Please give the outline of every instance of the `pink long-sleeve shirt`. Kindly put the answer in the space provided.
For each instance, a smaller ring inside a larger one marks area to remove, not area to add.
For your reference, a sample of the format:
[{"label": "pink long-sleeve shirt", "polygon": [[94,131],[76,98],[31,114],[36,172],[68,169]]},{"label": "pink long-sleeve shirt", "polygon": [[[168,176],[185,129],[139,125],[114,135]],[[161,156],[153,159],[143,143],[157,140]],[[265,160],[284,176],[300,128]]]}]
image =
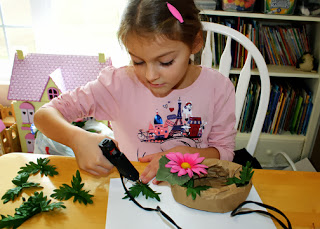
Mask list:
[{"label": "pink long-sleeve shirt", "polygon": [[129,159],[134,161],[143,156],[164,151],[179,145],[185,145],[200,148],[214,147],[219,150],[221,160],[232,160],[234,155],[235,139],[236,131],[234,127],[235,123],[235,96],[234,87],[230,80],[215,70],[203,67],[199,76],[195,82],[187,88],[174,90],[167,96],[162,98],[156,97],[134,76],[128,72],[128,67],[117,68],[108,67],[101,71],[97,79],[70,92],[64,93],[44,106],[52,106],[59,110],[68,122],[85,117],[94,117],[99,120],[107,120],[111,121],[112,128],[120,149]]}]

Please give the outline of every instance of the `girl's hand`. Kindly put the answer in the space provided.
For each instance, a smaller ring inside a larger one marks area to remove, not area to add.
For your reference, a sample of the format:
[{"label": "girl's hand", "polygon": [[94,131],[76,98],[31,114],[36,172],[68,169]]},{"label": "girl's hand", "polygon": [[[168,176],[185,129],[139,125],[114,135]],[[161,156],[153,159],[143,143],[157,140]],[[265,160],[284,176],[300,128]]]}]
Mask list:
[{"label": "girl's hand", "polygon": [[[99,134],[86,131],[80,131],[82,132],[77,134],[74,138],[73,143],[71,147],[75,154],[76,158],[79,168],[84,170],[94,175],[100,176],[104,176],[108,174],[113,167],[113,166],[104,156],[101,150],[98,145],[103,139],[107,137],[107,136]],[[118,144],[115,142],[116,146]]]},{"label": "girl's hand", "polygon": [[[161,157],[167,153],[168,152],[159,152],[161,153],[157,153],[145,156],[141,158],[139,158],[139,161],[144,163],[149,162],[150,162],[145,169],[141,175],[140,178],[143,183],[147,183],[155,177],[157,173],[159,166],[159,161]],[[159,183],[155,178],[152,183],[154,184],[158,184]]]},{"label": "girl's hand", "polygon": [[[159,168],[159,161],[163,155],[164,155],[170,152],[181,152],[182,154],[187,153],[189,152],[190,148],[191,147],[183,146],[179,146],[175,147],[166,151],[153,154],[145,156],[141,158],[139,158],[139,161],[144,163],[149,162],[149,163],[141,175],[140,178],[143,183],[147,183],[155,177]],[[160,182],[155,179],[154,179],[152,183],[155,184],[159,184]]]}]

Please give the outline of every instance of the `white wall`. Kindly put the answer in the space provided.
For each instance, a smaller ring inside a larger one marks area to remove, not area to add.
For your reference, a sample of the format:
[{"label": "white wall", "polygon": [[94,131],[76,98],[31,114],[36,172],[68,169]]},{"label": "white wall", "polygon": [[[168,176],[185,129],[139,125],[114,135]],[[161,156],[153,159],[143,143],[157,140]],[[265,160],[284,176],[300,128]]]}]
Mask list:
[{"label": "white wall", "polygon": [[8,101],[7,98],[9,86],[9,84],[0,84],[0,104],[5,105],[3,106],[7,106],[11,104],[11,101]]}]

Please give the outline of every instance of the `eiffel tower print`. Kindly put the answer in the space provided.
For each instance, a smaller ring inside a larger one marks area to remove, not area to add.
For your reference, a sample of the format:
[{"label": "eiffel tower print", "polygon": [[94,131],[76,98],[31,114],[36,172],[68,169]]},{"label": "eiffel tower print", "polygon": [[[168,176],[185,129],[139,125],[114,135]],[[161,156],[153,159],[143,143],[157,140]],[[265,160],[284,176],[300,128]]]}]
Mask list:
[{"label": "eiffel tower print", "polygon": [[181,126],[183,126],[182,116],[181,111],[181,101],[179,96],[178,103],[178,110],[176,120],[174,124],[172,129],[169,134],[170,137],[173,137],[174,134],[181,134],[182,136],[182,130]]}]

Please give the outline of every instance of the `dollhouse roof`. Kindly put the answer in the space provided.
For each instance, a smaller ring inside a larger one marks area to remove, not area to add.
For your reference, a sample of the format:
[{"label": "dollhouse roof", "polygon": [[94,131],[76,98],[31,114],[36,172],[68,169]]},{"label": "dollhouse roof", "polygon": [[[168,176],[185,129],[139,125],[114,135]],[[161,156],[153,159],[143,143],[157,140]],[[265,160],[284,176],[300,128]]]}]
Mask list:
[{"label": "dollhouse roof", "polygon": [[8,100],[29,101],[40,101],[44,91],[50,78],[54,81],[57,86],[62,92],[74,89],[79,86],[84,85],[88,82],[96,79],[100,71],[104,68],[111,65],[111,60],[107,59],[105,63],[100,63],[98,56],[67,55],[45,54],[27,54],[23,60],[19,60],[16,53],[14,60],[10,84],[8,94]]}]

